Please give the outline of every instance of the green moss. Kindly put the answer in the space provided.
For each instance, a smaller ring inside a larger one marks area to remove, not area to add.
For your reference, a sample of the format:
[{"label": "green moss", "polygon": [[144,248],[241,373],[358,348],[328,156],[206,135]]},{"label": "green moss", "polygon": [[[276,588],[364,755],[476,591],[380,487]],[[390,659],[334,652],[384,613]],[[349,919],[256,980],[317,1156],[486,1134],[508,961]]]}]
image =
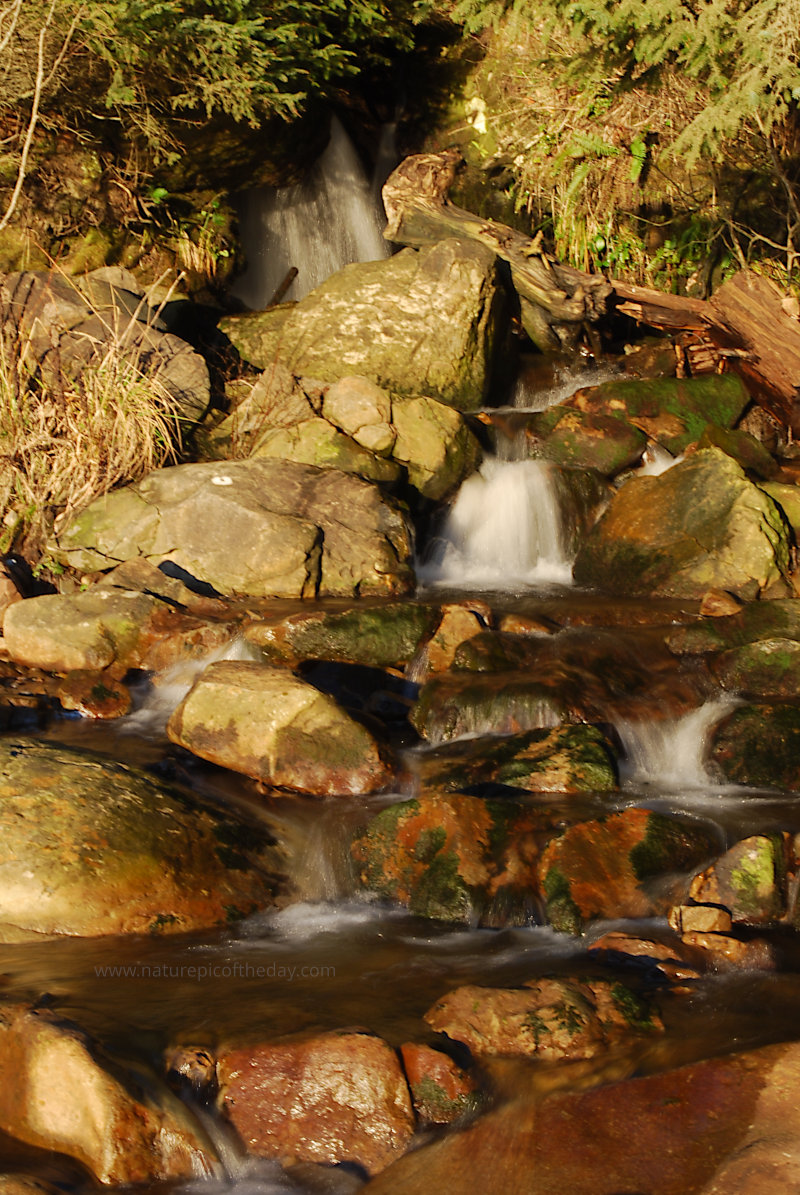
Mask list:
[{"label": "green moss", "polygon": [[460,1116],[478,1110],[481,1103],[481,1098],[478,1092],[465,1093],[453,1098],[449,1097],[442,1087],[429,1076],[424,1076],[412,1086],[414,1101],[425,1118],[441,1123],[449,1122]]},{"label": "green moss", "polygon": [[628,988],[620,983],[615,983],[611,989],[611,996],[615,1006],[630,1026],[639,1031],[652,1031],[655,1027],[651,1009],[649,1005]]},{"label": "green moss", "polygon": [[750,842],[747,851],[741,854],[739,864],[730,872],[730,883],[736,894],[740,912],[757,917],[763,914],[767,903],[775,905],[776,889],[782,885],[785,869],[780,839],[764,837]]},{"label": "green moss", "polygon": [[429,864],[444,846],[446,841],[446,832],[442,826],[424,829],[420,834],[417,840],[414,851],[414,860]]},{"label": "green moss", "polygon": [[472,893],[459,874],[458,857],[453,850],[435,857],[428,866],[412,892],[409,906],[412,913],[430,918],[452,921],[465,922],[471,919],[473,908]]},{"label": "green moss", "polygon": [[583,922],[580,911],[572,898],[570,884],[564,873],[557,866],[551,866],[544,877],[543,886],[547,904],[547,913],[552,927],[558,931],[578,935],[582,932]]},{"label": "green moss", "polygon": [[630,851],[629,859],[635,875],[640,880],[689,867],[710,855],[713,850],[713,843],[708,833],[700,827],[683,826],[677,819],[650,812],[643,840]]}]

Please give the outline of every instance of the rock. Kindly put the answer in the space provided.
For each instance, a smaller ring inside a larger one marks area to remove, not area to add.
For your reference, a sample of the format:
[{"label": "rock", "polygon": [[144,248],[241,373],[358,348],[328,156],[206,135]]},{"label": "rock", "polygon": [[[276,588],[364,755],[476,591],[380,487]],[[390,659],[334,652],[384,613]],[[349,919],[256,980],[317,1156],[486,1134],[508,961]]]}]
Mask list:
[{"label": "rock", "polygon": [[426,1045],[410,1042],[401,1046],[400,1053],[417,1115],[423,1123],[448,1124],[479,1107],[481,1099],[476,1081],[447,1055]]},{"label": "rock", "polygon": [[800,534],[800,486],[779,480],[763,482],[761,487],[772,499],[781,510],[797,541]]},{"label": "rock", "polygon": [[667,632],[666,640],[670,651],[678,655],[717,652],[744,646],[764,640],[785,639],[800,642],[800,602],[793,599],[777,599],[746,603],[726,616],[703,618],[690,624],[673,628]]},{"label": "rock", "polygon": [[168,561],[220,593],[280,597],[387,595],[405,592],[412,584],[410,531],[405,515],[372,484],[343,473],[289,462],[250,460],[177,466],[155,471],[141,482],[112,493],[93,504],[62,528],[50,550],[60,560],[80,570],[97,570],[142,557],[156,564]]},{"label": "rock", "polygon": [[656,1192],[660,1195],[781,1195],[793,1189],[800,1160],[800,1117],[795,1096],[800,1075],[800,1047],[794,1042],[725,1056],[656,1074],[603,1084],[587,1091],[558,1092],[542,1098],[530,1088],[458,1133],[448,1134],[407,1155],[366,1187],[365,1195],[426,1195],[437,1190],[452,1195],[502,1191],[523,1195],[613,1195]]},{"label": "rock", "polygon": [[582,982],[549,978],[530,981],[518,990],[467,986],[448,993],[425,1014],[425,1020],[433,1029],[467,1045],[477,1057],[492,1055],[535,1057],[544,1061],[593,1058],[625,1038],[632,1032],[650,1032],[664,1028],[656,1014],[626,986],[597,980]]},{"label": "rock", "polygon": [[566,716],[564,705],[546,684],[521,673],[492,675],[448,673],[432,677],[423,685],[411,717],[412,724],[423,737],[433,743],[448,741],[465,735],[494,733],[509,734],[543,726],[547,727],[559,724]]},{"label": "rock", "polygon": [[726,652],[722,652],[711,663],[712,672],[718,682],[724,689],[753,698],[800,698],[800,642],[793,639],[776,638],[763,640]]},{"label": "rock", "polygon": [[130,712],[132,704],[132,697],[129,689],[110,674],[87,671],[73,671],[57,684],[56,695],[63,709],[78,712],[85,716],[100,719],[113,719],[124,716]]},{"label": "rock", "polygon": [[409,663],[416,655],[422,642],[435,626],[439,616],[437,606],[410,602],[369,605],[364,602],[345,610],[329,610],[322,608],[291,615],[275,623],[253,622],[244,629],[245,640],[259,647],[267,659],[293,664],[307,660],[341,661],[379,668],[400,667]]},{"label": "rock", "polygon": [[699,935],[712,934],[729,934],[732,928],[731,912],[716,905],[701,903],[676,906],[670,910],[668,917],[670,926],[679,934]]},{"label": "rock", "polygon": [[29,599],[8,609],[3,624],[3,634],[10,656],[19,664],[57,672],[84,671],[98,672],[118,663],[124,670],[139,663],[138,649],[144,626],[151,621],[160,604],[157,598],[138,593],[107,589],[95,590],[73,595],[46,595]]},{"label": "rock", "polygon": [[0,574],[0,623],[2,622],[5,612],[10,606],[23,600],[13,581],[8,577]]},{"label": "rock", "polygon": [[777,969],[774,948],[764,939],[752,939],[744,940],[721,932],[687,931],[682,933],[682,940],[685,945],[695,950],[702,951],[710,958],[712,967],[715,971],[724,972],[740,969],[770,971]]},{"label": "rock", "polygon": [[712,738],[712,758],[728,782],[768,788],[800,789],[800,707],[788,704],[747,704],[737,708],[715,728]]},{"label": "rock", "polygon": [[276,861],[265,832],[189,799],[178,790],[156,782],[150,775],[89,752],[8,735],[0,741],[0,857],[3,882],[0,892],[0,938],[29,939],[46,933],[91,936],[127,933],[172,933],[221,925],[272,904],[282,884],[273,871]]},{"label": "rock", "polygon": [[484,924],[524,923],[529,918],[537,893],[536,865],[539,855],[538,836],[550,820],[548,814],[512,800],[489,801],[462,794],[429,794],[395,804],[379,812],[355,838],[351,848],[361,886],[383,898],[408,907],[413,914],[448,921],[470,923],[479,918]]},{"label": "rock", "polygon": [[396,483],[402,474],[398,465],[368,450],[321,418],[312,418],[288,428],[264,429],[250,455],[253,458],[275,459],[306,464],[325,469],[333,469],[357,475],[367,480],[384,483]]},{"label": "rock", "polygon": [[578,553],[573,572],[576,583],[615,593],[701,599],[710,588],[723,588],[748,599],[782,583],[789,569],[787,527],[771,499],[747,480],[739,466],[716,448],[698,452],[658,477],[633,478],[620,489]]},{"label": "rock", "polygon": [[377,792],[388,784],[391,773],[370,733],[326,695],[282,669],[247,661],[221,661],[206,668],[169,720],[166,730],[170,739],[200,757],[268,784],[318,796]]},{"label": "rock", "polygon": [[457,648],[492,623],[493,619],[491,608],[479,599],[475,600],[466,599],[461,602],[445,604],[441,608],[441,619],[434,633],[425,645],[421,666],[423,674],[445,672],[451,668]]},{"label": "rock", "polygon": [[715,588],[709,590],[702,598],[699,612],[702,617],[722,617],[736,614],[741,610],[743,605],[742,601],[726,590]]},{"label": "rock", "polygon": [[60,1189],[51,1183],[44,1180],[23,1174],[9,1173],[0,1174],[0,1195],[59,1195]]},{"label": "rock", "polygon": [[586,945],[590,956],[603,956],[607,961],[624,962],[651,970],[661,977],[673,982],[699,978],[697,959],[692,957],[692,952],[672,943],[634,936],[623,931],[610,931]]},{"label": "rock", "polygon": [[163,1092],[155,1099],[114,1066],[76,1028],[50,1012],[23,1005],[0,1005],[0,1128],[9,1135],[36,1147],[69,1155],[86,1166],[100,1184],[117,1186],[209,1176],[216,1160],[212,1149],[190,1122],[186,1108]]},{"label": "rock", "polygon": [[604,818],[571,826],[559,837],[549,843],[539,863],[540,884],[546,896],[548,917],[555,929],[578,934],[593,919],[637,918],[662,915],[674,901],[669,898],[670,889],[685,889],[685,882],[679,875],[713,855],[716,844],[709,830],[695,821],[636,808],[629,808]]},{"label": "rock", "polygon": [[406,467],[409,482],[423,497],[435,501],[440,501],[455,491],[464,479],[478,466],[482,454],[477,440],[458,411],[432,398],[419,397],[415,398],[395,398],[392,405],[392,418],[396,436],[392,453],[393,459]]},{"label": "rock", "polygon": [[479,785],[502,785],[537,793],[564,793],[601,792],[617,788],[616,757],[610,741],[596,726],[578,725],[539,729],[503,737],[468,739],[462,744],[428,754],[420,761],[419,776],[421,784],[437,788],[466,791]]},{"label": "rock", "polygon": [[606,477],[612,477],[639,462],[648,442],[646,434],[623,419],[608,415],[588,413],[557,404],[545,411],[532,413],[526,416],[523,426],[527,456],[548,459],[561,466],[594,469]]},{"label": "rock", "polygon": [[395,395],[425,395],[463,410],[479,408],[488,391],[501,301],[496,284],[494,254],[483,246],[456,240],[447,240],[419,252],[407,249],[385,260],[348,265],[291,308],[226,317],[219,324],[246,361],[264,370],[279,362],[298,374],[333,382],[358,374]]},{"label": "rock", "polygon": [[708,424],[730,429],[742,414],[750,400],[743,383],[736,373],[688,378],[659,378],[647,380],[612,380],[595,387],[583,389],[565,401],[564,406],[595,415],[603,415],[624,420],[638,428],[674,455],[680,454],[693,442],[699,439]]},{"label": "rock", "polygon": [[768,480],[774,478],[779,471],[779,466],[769,451],[756,439],[744,431],[725,428],[708,424],[697,443],[699,449],[714,447],[718,448],[738,463],[742,469],[760,480]]},{"label": "rock", "polygon": [[253,1046],[224,1053],[219,1061],[220,1104],[249,1152],[262,1157],[289,1158],[326,1163],[354,1163],[374,1175],[405,1151],[413,1134],[414,1120],[407,1085],[394,1051],[381,1039],[365,1033],[343,1031],[322,1034],[303,1040]]},{"label": "rock", "polygon": [[[737,843],[703,872],[693,879],[689,892],[690,898],[695,901],[724,907],[736,923],[759,925],[776,923],[786,913],[787,843],[781,834],[752,836]],[[686,926],[684,921],[684,928],[702,928],[698,926]]]},{"label": "rock", "polygon": [[390,395],[364,377],[343,377],[325,390],[322,405],[322,413],[326,419],[370,451],[382,456],[391,456],[397,433],[392,425],[392,404]]}]

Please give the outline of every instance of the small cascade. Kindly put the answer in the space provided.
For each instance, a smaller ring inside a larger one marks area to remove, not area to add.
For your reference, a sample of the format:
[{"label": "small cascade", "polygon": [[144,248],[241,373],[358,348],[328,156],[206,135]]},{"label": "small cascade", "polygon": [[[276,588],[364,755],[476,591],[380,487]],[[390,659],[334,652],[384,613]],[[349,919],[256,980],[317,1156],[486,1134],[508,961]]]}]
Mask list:
[{"label": "small cascade", "polygon": [[427,584],[508,590],[539,583],[570,584],[572,564],[564,544],[561,510],[551,464],[533,460],[504,461],[487,457],[478,472],[464,482],[448,515],[443,531],[433,547],[429,560],[418,567],[420,579]]},{"label": "small cascade", "polygon": [[638,476],[659,476],[684,459],[683,455],[673,456],[668,450],[657,444],[650,442],[642,458],[642,462],[637,471]]},{"label": "small cascade", "polygon": [[706,764],[711,731],[736,705],[735,699],[725,697],[709,701],[682,717],[657,720],[616,722],[616,728],[624,746],[626,761],[621,768],[623,783],[630,787],[647,786],[670,792],[704,789],[715,784],[715,778],[709,774]]},{"label": "small cascade", "polygon": [[388,256],[389,248],[382,236],[380,210],[356,151],[340,122],[334,116],[328,146],[305,183],[283,188],[260,187],[244,195],[240,217],[240,234],[248,266],[232,286],[232,294],[254,311],[268,306],[292,267],[298,269],[297,277],[282,298],[288,300],[300,299],[345,265],[357,261],[377,260]]},{"label": "small cascade", "polygon": [[517,378],[510,405],[519,411],[538,412],[565,401],[580,389],[596,386],[619,376],[619,367],[614,365],[584,365],[578,368],[571,362],[558,362],[553,365],[548,377],[542,377],[541,367],[537,370],[522,370]]}]

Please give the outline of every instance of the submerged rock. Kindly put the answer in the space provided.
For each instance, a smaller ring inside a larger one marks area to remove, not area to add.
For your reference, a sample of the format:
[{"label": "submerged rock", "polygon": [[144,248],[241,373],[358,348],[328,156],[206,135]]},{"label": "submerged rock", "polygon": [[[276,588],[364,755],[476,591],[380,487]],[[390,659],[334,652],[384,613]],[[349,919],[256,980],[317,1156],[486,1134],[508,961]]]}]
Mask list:
[{"label": "submerged rock", "polygon": [[387,786],[391,773],[373,737],[331,698],[285,670],[247,661],[223,661],[209,665],[172,715],[166,728],[169,738],[200,757],[273,786],[305,792],[318,796],[375,792]]},{"label": "submerged rock", "polygon": [[100,1184],[117,1186],[208,1176],[216,1163],[214,1151],[192,1123],[185,1107],[162,1091],[157,1098],[143,1090],[100,1053],[78,1029],[49,1012],[24,1005],[0,1005],[0,1129],[27,1144],[68,1155],[85,1165]]},{"label": "submerged rock", "polygon": [[344,1031],[327,1033],[307,1039],[258,1045],[224,1053],[219,1061],[220,1105],[235,1127],[248,1152],[267,1158],[286,1158],[327,1163],[355,1163],[374,1175],[406,1150],[415,1126],[407,1084],[395,1053],[384,1040],[366,1033]]},{"label": "submerged rock", "polygon": [[492,925],[527,922],[537,902],[538,885],[536,875],[540,836],[551,820],[548,813],[509,799],[491,801],[461,794],[429,794],[390,806],[377,814],[354,840],[351,849],[362,887],[383,898],[406,906],[416,915],[466,924],[477,919]]},{"label": "submerged rock", "polygon": [[170,562],[220,593],[285,597],[387,595],[405,592],[412,583],[410,530],[405,514],[372,484],[340,471],[281,461],[250,460],[175,466],[152,473],[140,483],[112,493],[92,504],[60,531],[52,550],[55,557],[80,570],[98,570],[143,556],[154,563]]},{"label": "submerged rock", "polygon": [[501,300],[496,281],[495,257],[489,249],[474,243],[450,239],[418,252],[408,248],[388,259],[346,266],[294,306],[224,318],[220,325],[245,360],[264,370],[277,361],[295,373],[329,382],[357,374],[397,395],[426,395],[465,411],[479,407],[488,392]]},{"label": "submerged rock", "polygon": [[754,704],[740,706],[718,725],[714,732],[712,742],[712,758],[727,780],[737,784],[794,790],[800,789],[800,707],[790,704]]},{"label": "submerged rock", "polygon": [[540,883],[546,897],[548,918],[555,929],[579,934],[587,923],[596,919],[639,918],[664,914],[674,901],[675,885],[684,891],[688,881],[680,874],[709,858],[715,851],[716,841],[706,827],[687,818],[670,817],[644,809],[630,808],[604,818],[571,826],[559,837],[550,842],[543,854],[539,866]]},{"label": "submerged rock", "polygon": [[763,491],[749,482],[737,464],[713,447],[699,452],[658,477],[633,478],[622,487],[581,548],[574,564],[575,582],[619,594],[701,598],[710,588],[723,588],[749,599],[784,582],[789,570],[789,531],[777,507]]},{"label": "submerged rock", "polygon": [[89,752],[17,737],[5,737],[0,748],[0,938],[25,939],[48,933],[90,936],[126,933],[171,933],[223,924],[272,904],[282,884],[273,872],[267,835],[159,784],[149,775]]},{"label": "submerged rock", "polygon": [[655,1013],[626,986],[597,980],[579,981],[546,978],[527,982],[522,988],[506,989],[467,986],[448,993],[425,1014],[425,1020],[433,1029],[467,1045],[477,1057],[493,1055],[535,1057],[543,1061],[592,1058],[625,1040],[632,1032],[652,1032],[663,1027]]}]

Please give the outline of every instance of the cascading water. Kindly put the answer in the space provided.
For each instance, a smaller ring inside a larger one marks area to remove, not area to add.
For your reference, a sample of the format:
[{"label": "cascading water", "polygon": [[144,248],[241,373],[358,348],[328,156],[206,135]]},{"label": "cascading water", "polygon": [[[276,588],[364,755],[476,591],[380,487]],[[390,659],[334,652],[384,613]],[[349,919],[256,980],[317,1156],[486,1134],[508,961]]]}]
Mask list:
[{"label": "cascading water", "polygon": [[632,788],[647,787],[673,793],[688,790],[704,790],[715,783],[705,763],[712,730],[736,706],[736,701],[728,696],[707,702],[682,717],[637,722],[620,720],[614,724],[624,747],[624,757],[621,769],[623,783]]},{"label": "cascading water", "polygon": [[307,182],[284,188],[259,188],[244,195],[240,217],[240,235],[248,266],[233,285],[231,293],[251,309],[262,309],[270,303],[291,268],[297,268],[297,277],[282,298],[300,299],[347,263],[374,260],[388,256],[389,247],[383,239],[378,205],[355,149],[340,122],[333,117],[329,144]]}]

